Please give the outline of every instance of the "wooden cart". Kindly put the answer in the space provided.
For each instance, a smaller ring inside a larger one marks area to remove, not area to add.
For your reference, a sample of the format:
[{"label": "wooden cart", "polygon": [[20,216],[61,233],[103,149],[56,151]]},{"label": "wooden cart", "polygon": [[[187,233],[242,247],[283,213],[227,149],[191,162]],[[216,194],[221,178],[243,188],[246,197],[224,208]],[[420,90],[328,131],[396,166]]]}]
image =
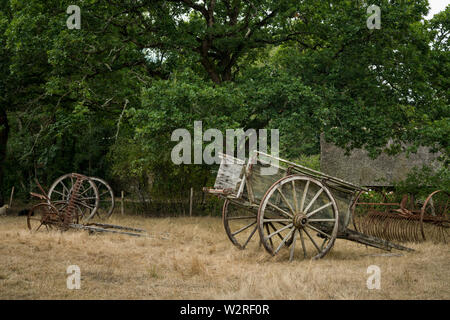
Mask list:
[{"label": "wooden cart", "polygon": [[[223,210],[223,221],[226,233],[231,241],[236,247],[244,249],[258,231],[261,244],[270,254],[275,255],[288,248],[289,261],[293,259],[297,247],[304,258],[322,259],[331,249],[338,237],[389,251],[393,249],[406,250],[410,249],[385,240],[363,234],[348,228],[351,218],[352,207],[358,193],[365,190],[361,187],[283,159],[272,156],[262,152],[254,151],[247,162],[221,153],[221,161],[214,188],[204,188],[205,192],[217,195],[225,199]],[[296,244],[297,240],[301,241],[300,246]]]}]

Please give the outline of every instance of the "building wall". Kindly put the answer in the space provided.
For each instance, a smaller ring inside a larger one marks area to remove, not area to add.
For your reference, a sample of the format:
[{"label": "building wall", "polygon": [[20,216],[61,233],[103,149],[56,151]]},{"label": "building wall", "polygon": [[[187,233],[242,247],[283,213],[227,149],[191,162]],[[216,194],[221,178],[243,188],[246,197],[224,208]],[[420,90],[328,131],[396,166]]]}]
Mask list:
[{"label": "building wall", "polygon": [[344,150],[331,143],[327,143],[322,134],[321,139],[321,171],[325,173],[348,181],[363,186],[392,186],[395,182],[400,181],[406,178],[408,173],[415,167],[421,168],[424,165],[430,166],[436,169],[441,165],[436,160],[439,154],[430,153],[428,148],[424,147],[420,147],[417,153],[407,156],[405,152],[395,156],[390,156],[386,154],[382,154],[374,160],[370,158],[367,151],[360,149],[354,149],[347,157]]}]

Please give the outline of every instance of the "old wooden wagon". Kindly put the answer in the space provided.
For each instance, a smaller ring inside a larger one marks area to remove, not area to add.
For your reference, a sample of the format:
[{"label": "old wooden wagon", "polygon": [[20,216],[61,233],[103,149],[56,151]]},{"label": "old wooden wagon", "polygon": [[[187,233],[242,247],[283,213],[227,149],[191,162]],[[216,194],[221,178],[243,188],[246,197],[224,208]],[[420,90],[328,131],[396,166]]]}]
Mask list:
[{"label": "old wooden wagon", "polygon": [[[391,242],[357,232],[348,228],[351,218],[351,209],[357,194],[365,189],[349,182],[325,174],[286,160],[275,157],[262,152],[254,151],[247,162],[228,155],[221,155],[221,161],[214,188],[204,188],[205,192],[217,195],[225,199],[223,210],[223,221],[226,233],[231,241],[236,247],[244,249],[258,231],[261,244],[270,254],[275,255],[284,251],[292,261],[297,247],[303,257],[316,259],[324,257],[332,248],[337,238],[342,238],[389,251],[394,248],[401,250],[412,250]],[[300,240],[300,246],[296,244]]]}]

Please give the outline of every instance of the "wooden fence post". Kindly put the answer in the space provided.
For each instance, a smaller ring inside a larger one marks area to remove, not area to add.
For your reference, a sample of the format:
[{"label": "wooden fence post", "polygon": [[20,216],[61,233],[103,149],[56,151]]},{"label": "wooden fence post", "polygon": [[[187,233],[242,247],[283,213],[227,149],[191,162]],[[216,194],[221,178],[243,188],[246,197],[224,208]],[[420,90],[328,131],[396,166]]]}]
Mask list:
[{"label": "wooden fence post", "polygon": [[122,189],[121,194],[121,215],[124,215],[124,192]]},{"label": "wooden fence post", "polygon": [[189,206],[190,204],[189,211],[189,216],[192,217],[192,213],[193,201],[193,189],[191,186],[190,191],[190,202]]},{"label": "wooden fence post", "polygon": [[11,192],[9,203],[9,208],[11,208],[12,204],[12,203],[14,192],[15,187],[13,185]]}]

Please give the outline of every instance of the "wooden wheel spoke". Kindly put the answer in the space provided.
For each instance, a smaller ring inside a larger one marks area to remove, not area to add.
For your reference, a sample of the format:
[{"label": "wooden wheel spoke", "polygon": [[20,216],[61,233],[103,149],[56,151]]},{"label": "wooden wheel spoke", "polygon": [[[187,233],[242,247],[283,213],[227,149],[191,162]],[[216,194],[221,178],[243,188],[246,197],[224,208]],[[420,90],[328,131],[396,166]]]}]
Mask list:
[{"label": "wooden wheel spoke", "polygon": [[38,225],[37,229],[34,230],[37,231],[41,228],[40,227],[44,224],[42,221],[39,226]]},{"label": "wooden wheel spoke", "polygon": [[296,228],[292,228],[289,233],[285,236],[275,251],[274,254],[277,254],[282,247],[286,243],[287,239],[291,236],[295,229]]},{"label": "wooden wheel spoke", "polygon": [[67,190],[67,194],[70,194],[70,191],[69,190],[65,185],[63,181],[59,182],[62,184],[63,188],[63,193],[65,188],[66,192]]},{"label": "wooden wheel spoke", "polygon": [[98,198],[94,196],[95,197],[80,197],[79,196],[78,201],[89,200],[94,200]]},{"label": "wooden wheel spoke", "polygon": [[92,210],[96,209],[95,203],[94,203],[90,201],[77,201],[73,203],[78,207],[83,207],[83,211],[85,207],[86,208]]},{"label": "wooden wheel spoke", "polygon": [[101,197],[106,194],[109,194],[110,193],[109,190],[106,190],[106,191],[100,194],[99,197]]},{"label": "wooden wheel spoke", "polygon": [[334,222],[337,220],[335,219],[310,219],[307,221],[312,222]]},{"label": "wooden wheel spoke", "polygon": [[[271,228],[275,231],[278,229],[274,226],[274,224],[270,222],[268,223]],[[283,238],[279,232],[277,235],[282,241],[283,239]],[[284,226],[286,226],[285,224]]]},{"label": "wooden wheel spoke", "polygon": [[266,203],[269,205],[280,212],[284,214],[284,216],[291,218],[293,218],[293,216],[286,211],[280,208],[274,204],[269,201]]},{"label": "wooden wheel spoke", "polygon": [[243,245],[242,247],[245,248],[246,246],[249,242],[253,236],[254,234],[257,230],[257,226],[256,224],[255,228],[254,228],[249,236],[246,241]]},{"label": "wooden wheel spoke", "polygon": [[316,228],[309,224],[307,224],[306,227],[307,227],[327,237],[327,238],[331,238],[331,235],[328,234]]},{"label": "wooden wheel spoke", "polygon": [[299,229],[299,231],[302,247],[304,255],[304,258],[308,257],[307,256],[306,248],[304,239],[303,234],[301,229]]},{"label": "wooden wheel spoke", "polygon": [[303,192],[303,193],[300,205],[300,211],[303,211],[304,205],[310,182],[309,179],[306,183],[305,188]]},{"label": "wooden wheel spoke", "polygon": [[330,202],[318,208],[306,215],[308,217],[309,217],[322,210],[332,205],[332,202]]},{"label": "wooden wheel spoke", "polygon": [[321,253],[321,251],[319,247],[312,237],[306,229],[304,228],[303,230],[311,241],[316,248],[319,253]]},{"label": "wooden wheel spoke", "polygon": [[82,203],[95,205],[95,202],[97,202],[92,200],[94,199],[83,198],[82,198],[75,199],[74,203],[80,204]]},{"label": "wooden wheel spoke", "polygon": [[295,215],[295,211],[294,210],[289,202],[286,197],[281,190],[281,186],[280,188],[277,188],[277,190],[281,196],[284,202],[286,203],[293,215]]},{"label": "wooden wheel spoke", "polygon": [[91,206],[90,206],[84,202],[83,201],[79,201],[79,203],[77,200],[77,204],[78,204],[92,210],[95,208]]},{"label": "wooden wheel spoke", "polygon": [[312,205],[317,199],[323,191],[325,189],[321,188],[320,189],[315,195],[311,201],[310,201],[308,205],[304,211],[305,215],[306,214]]},{"label": "wooden wheel spoke", "polygon": [[250,219],[256,219],[256,216],[254,215],[250,216],[245,216],[231,217],[227,217],[227,220],[235,220]]},{"label": "wooden wheel spoke", "polygon": [[292,180],[292,184],[293,198],[295,210],[295,212],[299,212],[298,207],[297,197],[295,189],[295,182],[296,181]]},{"label": "wooden wheel spoke", "polygon": [[327,240],[329,239],[325,238],[323,242],[322,241],[321,250],[323,250]]},{"label": "wooden wheel spoke", "polygon": [[290,254],[289,261],[292,261],[294,256],[295,245],[296,241],[296,236],[297,230],[298,229],[294,228],[294,231],[292,244],[290,250]]},{"label": "wooden wheel spoke", "polygon": [[[269,224],[267,224],[269,223],[265,224],[265,229],[266,227],[267,234],[270,234]],[[273,248],[273,242],[271,238],[269,238],[269,241],[272,248]]]},{"label": "wooden wheel spoke", "polygon": [[54,192],[61,195],[63,198],[63,199],[66,198],[66,195],[56,190],[53,190],[53,192]]},{"label": "wooden wheel spoke", "polygon": [[[277,230],[266,237],[266,240],[271,238],[275,235],[281,232],[286,229],[287,229],[293,226],[293,223],[291,223]],[[272,226],[273,228],[273,225]]]},{"label": "wooden wheel spoke", "polygon": [[247,229],[253,225],[256,224],[256,221],[253,222],[245,226],[233,233],[231,234],[234,236],[239,233]]},{"label": "wooden wheel spoke", "polygon": [[30,216],[29,220],[36,221],[40,223],[41,225],[43,222],[43,220],[41,219],[35,218],[31,218]]},{"label": "wooden wheel spoke", "polygon": [[265,219],[262,221],[267,222],[289,222],[293,220],[291,219]]},{"label": "wooden wheel spoke", "polygon": [[86,189],[80,193],[79,194],[78,196],[80,197],[81,196],[91,189],[94,190],[92,185],[90,185],[89,188]]}]

